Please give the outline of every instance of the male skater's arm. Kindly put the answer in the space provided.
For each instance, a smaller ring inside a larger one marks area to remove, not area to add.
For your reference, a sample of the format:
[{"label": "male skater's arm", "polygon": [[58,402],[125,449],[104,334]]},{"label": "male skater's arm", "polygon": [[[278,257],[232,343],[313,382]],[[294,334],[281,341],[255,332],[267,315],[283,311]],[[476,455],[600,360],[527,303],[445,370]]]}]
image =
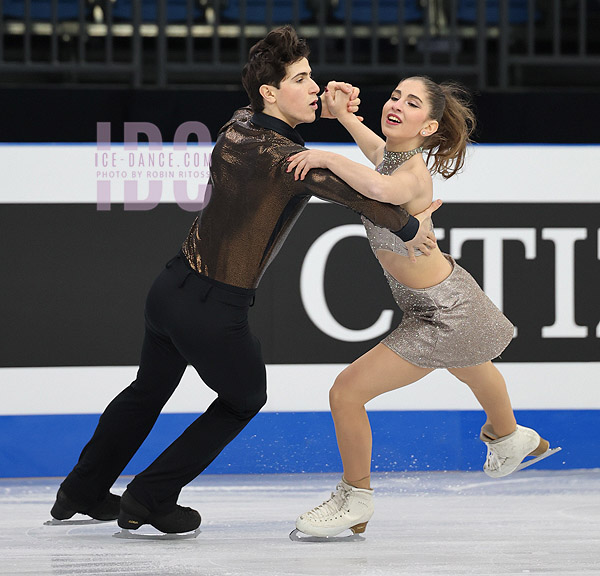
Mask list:
[{"label": "male skater's arm", "polygon": [[440,201],[435,202],[425,211],[415,217],[399,206],[378,202],[367,198],[356,191],[330,171],[323,169],[313,169],[308,172],[303,180],[294,181],[291,174],[281,175],[290,179],[290,185],[295,187],[295,193],[301,195],[312,195],[325,200],[345,206],[364,216],[378,226],[388,228],[406,242],[411,241],[412,246],[423,247],[423,253],[427,255],[432,244],[436,242],[435,237],[427,220],[436,209],[441,205]]}]

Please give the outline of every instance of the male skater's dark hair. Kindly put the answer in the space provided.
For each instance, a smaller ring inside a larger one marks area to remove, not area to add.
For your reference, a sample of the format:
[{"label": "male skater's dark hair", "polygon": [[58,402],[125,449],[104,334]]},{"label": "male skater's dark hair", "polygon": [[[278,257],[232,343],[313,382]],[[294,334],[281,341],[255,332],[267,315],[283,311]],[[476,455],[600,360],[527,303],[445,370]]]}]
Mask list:
[{"label": "male skater's dark hair", "polygon": [[287,25],[273,30],[263,39],[256,43],[250,50],[248,60],[242,71],[242,83],[250,99],[250,103],[254,112],[261,112],[264,108],[264,102],[259,90],[261,85],[266,84],[279,88],[281,81],[285,78],[287,66],[309,55],[310,50],[305,40],[298,37],[296,32],[291,26]]}]

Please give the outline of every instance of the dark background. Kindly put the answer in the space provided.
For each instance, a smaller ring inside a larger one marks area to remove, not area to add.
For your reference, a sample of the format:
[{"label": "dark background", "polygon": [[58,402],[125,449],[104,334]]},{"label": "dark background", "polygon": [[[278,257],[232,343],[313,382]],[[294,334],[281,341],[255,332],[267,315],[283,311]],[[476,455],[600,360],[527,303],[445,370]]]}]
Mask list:
[{"label": "dark background", "polygon": [[[123,141],[123,122],[151,122],[158,126],[165,142],[171,141],[178,126],[185,121],[200,121],[208,127],[214,140],[219,129],[229,118],[233,110],[248,103],[247,95],[240,87],[230,86],[217,87],[132,90],[102,86],[82,87],[39,86],[33,87],[0,87],[0,100],[3,112],[0,128],[0,142],[96,142],[96,122],[111,122],[113,142]],[[476,140],[483,143],[597,143],[600,132],[600,92],[565,89],[551,91],[474,93],[473,98],[479,125]],[[361,92],[361,113],[370,127],[379,131],[380,110],[395,85],[395,79],[387,86],[363,86]],[[306,141],[348,142],[347,132],[334,121],[323,121],[312,125],[303,125],[300,130]],[[322,86],[330,79],[316,79]]]}]

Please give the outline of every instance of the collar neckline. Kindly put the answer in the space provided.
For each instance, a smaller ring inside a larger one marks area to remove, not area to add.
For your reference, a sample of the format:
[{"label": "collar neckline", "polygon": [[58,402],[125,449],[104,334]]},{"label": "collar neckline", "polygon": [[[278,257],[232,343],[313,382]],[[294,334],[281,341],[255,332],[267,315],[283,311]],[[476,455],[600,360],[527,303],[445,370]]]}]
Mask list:
[{"label": "collar neckline", "polygon": [[423,151],[423,147],[419,146],[411,150],[405,151],[392,151],[388,150],[386,145],[384,148],[384,154],[388,154],[388,155],[397,157],[404,160],[408,159],[414,155]]},{"label": "collar neckline", "polygon": [[252,123],[261,127],[272,130],[285,137],[302,146],[304,146],[304,141],[298,132],[288,124],[280,119],[266,114],[262,112],[255,112],[251,119]]}]

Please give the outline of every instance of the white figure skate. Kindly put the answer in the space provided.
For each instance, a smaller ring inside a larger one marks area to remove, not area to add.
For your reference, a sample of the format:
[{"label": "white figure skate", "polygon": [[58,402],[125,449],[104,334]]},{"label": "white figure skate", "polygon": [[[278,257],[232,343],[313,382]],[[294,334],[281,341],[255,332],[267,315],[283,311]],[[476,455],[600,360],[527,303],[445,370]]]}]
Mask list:
[{"label": "white figure skate", "polygon": [[[493,478],[500,478],[525,468],[561,450],[560,447],[550,449],[548,441],[540,437],[536,430],[517,425],[515,432],[503,437],[498,438],[488,424],[481,429],[480,439],[487,445],[487,456],[483,469],[486,474]],[[525,460],[530,455],[531,459]]]},{"label": "white figure skate", "polygon": [[[373,490],[356,488],[348,484],[342,479],[328,500],[299,517],[296,522],[296,529],[289,535],[292,540],[318,540],[331,539],[349,529],[353,535],[342,539],[348,539],[364,533],[367,524],[374,512],[373,497]],[[301,537],[301,533],[309,536],[309,538]]]}]

